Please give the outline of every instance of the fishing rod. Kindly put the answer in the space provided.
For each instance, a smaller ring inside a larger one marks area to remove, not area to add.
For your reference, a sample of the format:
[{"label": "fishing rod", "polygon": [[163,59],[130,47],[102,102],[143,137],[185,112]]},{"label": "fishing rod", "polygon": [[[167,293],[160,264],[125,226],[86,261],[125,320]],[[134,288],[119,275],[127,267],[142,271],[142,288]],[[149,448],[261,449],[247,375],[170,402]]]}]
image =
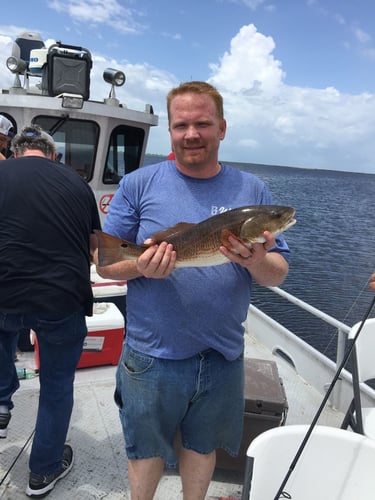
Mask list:
[{"label": "fishing rod", "polygon": [[3,477],[0,482],[0,486],[2,486],[2,485],[12,469],[23,452],[27,446],[35,432],[35,428],[31,433],[30,435],[15,458]]},{"label": "fishing rod", "polygon": [[375,304],[375,295],[359,327],[347,352],[338,368],[334,377],[319,408],[318,409],[307,432],[297,451],[295,456],[273,500],[278,500],[281,498],[289,498],[285,496],[286,492],[283,491],[285,486],[291,475],[301,455],[324,408],[335,385],[343,369],[347,363],[351,355],[355,345],[355,343],[359,335]]}]

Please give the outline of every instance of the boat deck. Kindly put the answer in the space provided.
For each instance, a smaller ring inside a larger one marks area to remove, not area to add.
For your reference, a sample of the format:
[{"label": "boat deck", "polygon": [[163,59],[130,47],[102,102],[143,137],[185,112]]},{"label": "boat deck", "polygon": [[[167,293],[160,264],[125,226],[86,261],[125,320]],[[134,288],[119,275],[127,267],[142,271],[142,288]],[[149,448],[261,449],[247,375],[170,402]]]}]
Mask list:
[{"label": "boat deck", "polygon": [[[122,433],[117,408],[113,399],[116,366],[107,366],[81,369],[77,370],[75,385],[75,403],[67,441],[73,446],[75,454],[75,464],[69,475],[63,480],[59,482],[49,496],[53,500],[92,500],[96,499],[117,500],[131,500],[127,479],[127,460],[125,454]],[[18,455],[20,455],[0,488],[0,499],[15,500],[26,498],[24,491],[28,480],[28,459],[32,434],[36,416],[39,384],[38,378],[21,380],[21,386],[14,397],[15,407],[13,411],[7,438],[1,441],[0,483]],[[310,423],[320,405],[322,397],[316,390],[308,386],[285,361],[278,359],[279,374],[283,381],[289,406],[286,424]],[[242,474],[230,471],[217,469],[208,493],[208,497],[228,497],[240,499],[242,490]],[[180,480],[175,470],[167,470],[159,485],[155,500],[177,500],[182,498]],[[273,359],[272,354],[253,337],[247,335],[246,356],[263,359]],[[326,407],[318,423],[339,427],[343,417],[341,413]],[[35,366],[34,353],[19,353],[17,365],[21,368]],[[20,452],[28,440],[24,452]]]}]

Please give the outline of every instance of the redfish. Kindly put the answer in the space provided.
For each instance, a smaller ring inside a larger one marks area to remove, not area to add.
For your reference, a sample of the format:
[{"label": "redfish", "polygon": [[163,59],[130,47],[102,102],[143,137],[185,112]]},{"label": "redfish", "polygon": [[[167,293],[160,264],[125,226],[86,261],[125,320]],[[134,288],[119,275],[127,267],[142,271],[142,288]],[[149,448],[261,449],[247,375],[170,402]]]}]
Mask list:
[{"label": "redfish", "polygon": [[177,256],[176,261],[176,267],[200,267],[221,265],[230,261],[219,250],[221,245],[233,250],[229,241],[229,236],[234,236],[249,248],[255,243],[261,243],[265,241],[263,234],[266,230],[276,236],[295,224],[295,209],[287,206],[269,205],[256,205],[237,208],[215,215],[198,223],[180,222],[174,226],[161,231],[153,235],[146,244],[138,245],[97,230],[95,232],[98,238],[98,256],[99,266],[106,266],[124,260],[135,260],[151,245],[165,241],[172,244]]}]

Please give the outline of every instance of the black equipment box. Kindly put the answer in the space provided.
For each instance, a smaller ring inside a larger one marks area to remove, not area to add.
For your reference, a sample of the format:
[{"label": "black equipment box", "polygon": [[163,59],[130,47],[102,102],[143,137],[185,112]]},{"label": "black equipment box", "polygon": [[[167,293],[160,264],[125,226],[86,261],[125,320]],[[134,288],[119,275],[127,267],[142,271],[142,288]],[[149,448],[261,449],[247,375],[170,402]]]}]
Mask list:
[{"label": "black equipment box", "polygon": [[53,96],[65,93],[77,94],[82,96],[85,101],[89,99],[90,93],[90,74],[92,66],[92,59],[91,54],[87,49],[77,46],[65,45],[59,42],[49,47],[47,58],[47,66],[44,78],[47,80],[42,83],[44,90],[47,89],[48,95]]},{"label": "black equipment box", "polygon": [[288,407],[287,399],[282,381],[279,376],[277,365],[274,361],[262,359],[250,358],[245,358],[245,403],[243,435],[238,457],[232,457],[222,449],[217,450],[216,468],[239,471],[244,471],[245,465],[247,448],[252,440],[261,433],[267,430],[285,424]]}]

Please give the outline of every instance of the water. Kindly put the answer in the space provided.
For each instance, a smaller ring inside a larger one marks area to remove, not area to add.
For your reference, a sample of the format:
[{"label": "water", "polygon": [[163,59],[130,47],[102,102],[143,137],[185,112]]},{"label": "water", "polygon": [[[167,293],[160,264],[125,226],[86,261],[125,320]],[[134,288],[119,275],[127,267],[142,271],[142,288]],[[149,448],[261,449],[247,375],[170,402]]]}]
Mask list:
[{"label": "water", "polygon": [[[284,233],[291,250],[290,271],[282,287],[286,291],[350,326],[361,320],[369,308],[373,295],[368,289],[369,276],[375,269],[375,175],[343,172],[293,168],[225,162],[243,170],[254,173],[266,183],[272,192],[274,203],[293,206],[296,210],[297,224]],[[333,357],[335,350],[337,333],[335,329],[297,308],[263,287],[255,286],[253,296],[253,303],[326,355]],[[148,164],[161,161],[163,157],[148,156],[144,162]],[[374,310],[370,316],[375,316]]]}]

